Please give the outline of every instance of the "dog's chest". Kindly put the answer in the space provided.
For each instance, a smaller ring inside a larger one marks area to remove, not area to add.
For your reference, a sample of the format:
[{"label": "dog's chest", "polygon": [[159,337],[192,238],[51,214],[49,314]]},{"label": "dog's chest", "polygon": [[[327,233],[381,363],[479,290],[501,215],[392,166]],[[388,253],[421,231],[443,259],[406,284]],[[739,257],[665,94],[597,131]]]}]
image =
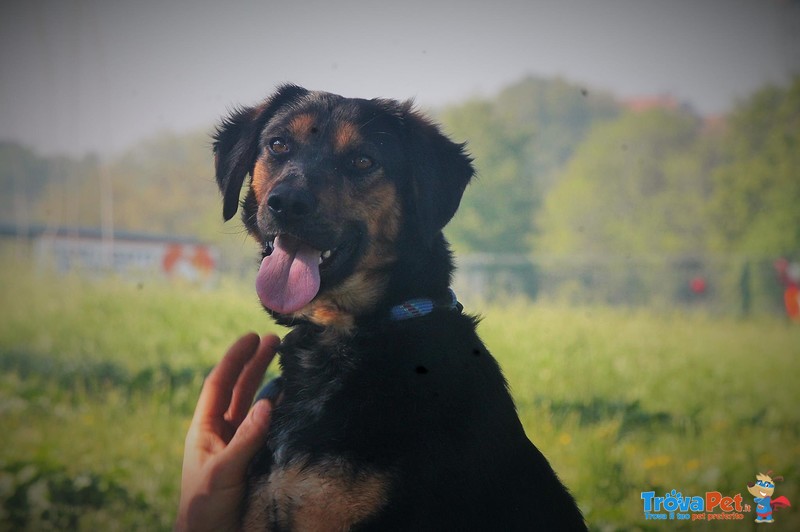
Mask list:
[{"label": "dog's chest", "polygon": [[346,432],[345,419],[340,423],[330,404],[341,400],[338,395],[351,369],[341,350],[336,353],[295,349],[282,355],[286,385],[281,403],[275,409],[270,435],[271,467],[258,478],[253,479],[244,525],[244,530],[346,530],[377,512],[385,503],[389,487],[389,476],[380,470],[349,462],[336,448]]},{"label": "dog's chest", "polygon": [[[309,453],[307,434],[315,432],[326,406],[334,390],[325,390],[312,397],[305,399],[299,404],[282,404],[275,410],[269,441],[269,448],[272,454],[271,464],[273,469],[287,467],[299,455]],[[288,397],[286,401],[292,401]]]},{"label": "dog's chest", "polygon": [[331,408],[326,408],[332,398],[342,387],[350,366],[346,361],[348,357],[341,349],[331,350],[320,347],[314,349],[298,346],[282,353],[283,376],[285,383],[282,401],[276,407],[270,432],[269,446],[272,452],[272,462],[275,467],[285,467],[297,455],[309,451],[300,449],[302,442],[309,440],[309,436],[324,437],[326,431],[319,427],[320,422],[329,412]]},{"label": "dog's chest", "polygon": [[379,512],[386,502],[389,490],[388,475],[379,471],[356,470],[344,460],[334,458],[310,465],[301,461],[272,469],[268,476],[259,479],[251,491],[243,521],[243,530],[250,531],[304,530],[325,531],[345,531]]}]

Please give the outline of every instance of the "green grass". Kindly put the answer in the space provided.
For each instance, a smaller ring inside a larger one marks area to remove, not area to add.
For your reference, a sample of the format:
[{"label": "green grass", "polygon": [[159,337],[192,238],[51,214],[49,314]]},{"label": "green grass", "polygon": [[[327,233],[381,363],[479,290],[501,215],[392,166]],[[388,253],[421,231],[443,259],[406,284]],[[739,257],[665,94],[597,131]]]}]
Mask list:
[{"label": "green grass", "polygon": [[[800,430],[799,389],[800,328],[772,317],[746,321],[697,314],[532,305],[519,302],[503,307],[468,306],[467,310],[484,315],[479,332],[505,370],[527,432],[575,494],[594,530],[662,529],[644,520],[640,492],[654,490],[658,496],[673,489],[692,496],[715,490],[730,495],[742,493],[747,503],[753,503],[744,486],[757,472],[771,469],[787,478],[775,491],[788,497],[795,506],[776,515],[780,528],[800,530]],[[0,369],[0,529],[78,528],[84,530],[170,529],[177,503],[183,440],[202,378],[236,336],[247,331],[276,331],[249,289],[229,282],[211,292],[154,282],[135,286],[122,280],[89,282],[73,278],[30,275],[8,265],[0,276]],[[689,523],[686,528],[704,529],[700,523]]]},{"label": "green grass", "polygon": [[[645,528],[640,492],[654,490],[658,496],[675,489],[687,495],[716,491],[733,495],[740,492],[751,502],[744,488],[758,471],[774,470],[788,479],[775,490],[793,501],[800,492],[800,422],[798,380],[800,373],[800,328],[776,319],[745,321],[705,316],[628,310],[549,308],[520,305],[504,309],[488,309],[479,331],[503,365],[530,437],[544,451],[567,484],[571,487],[595,528]],[[778,514],[778,522],[800,524],[792,509]]]}]

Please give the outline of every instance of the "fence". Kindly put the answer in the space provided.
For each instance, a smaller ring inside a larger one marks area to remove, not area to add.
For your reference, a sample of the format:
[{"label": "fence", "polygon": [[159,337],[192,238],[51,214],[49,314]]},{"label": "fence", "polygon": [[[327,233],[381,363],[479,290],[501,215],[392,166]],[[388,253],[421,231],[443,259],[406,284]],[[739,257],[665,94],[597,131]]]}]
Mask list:
[{"label": "fence", "polygon": [[783,286],[779,279],[772,259],[719,256],[683,256],[675,257],[653,256],[544,256],[470,254],[457,258],[458,268],[454,283],[460,298],[467,301],[471,298],[490,301],[512,297],[563,302],[569,304],[598,304],[620,306],[694,307],[727,314],[783,313]]},{"label": "fence", "polygon": [[92,277],[114,275],[134,281],[157,278],[177,279],[183,281],[208,286],[214,283],[218,274],[219,252],[216,247],[185,237],[170,235],[154,235],[119,231],[111,235],[105,235],[101,230],[93,228],[33,227],[21,232],[14,226],[0,225],[0,251],[6,252],[6,248],[12,249],[8,253],[22,261],[31,261],[39,271],[48,271],[61,274],[74,273]]}]

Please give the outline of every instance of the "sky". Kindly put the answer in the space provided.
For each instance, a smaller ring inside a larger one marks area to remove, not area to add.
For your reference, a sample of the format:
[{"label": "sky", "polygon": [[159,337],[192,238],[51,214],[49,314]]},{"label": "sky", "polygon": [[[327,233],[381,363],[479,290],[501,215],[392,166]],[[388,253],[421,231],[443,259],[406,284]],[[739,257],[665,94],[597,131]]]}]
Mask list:
[{"label": "sky", "polygon": [[435,108],[476,97],[488,97],[525,76],[561,77],[587,88],[614,92],[621,98],[670,94],[705,114],[721,114],[765,84],[784,84],[800,71],[800,0],[409,0],[320,0],[209,1],[205,0],[4,0],[0,12],[0,140],[16,140],[43,154],[81,155],[90,152],[110,157],[161,131],[181,132],[208,129],[233,106],[261,101],[280,83],[289,82],[354,97],[414,98],[422,107]]}]

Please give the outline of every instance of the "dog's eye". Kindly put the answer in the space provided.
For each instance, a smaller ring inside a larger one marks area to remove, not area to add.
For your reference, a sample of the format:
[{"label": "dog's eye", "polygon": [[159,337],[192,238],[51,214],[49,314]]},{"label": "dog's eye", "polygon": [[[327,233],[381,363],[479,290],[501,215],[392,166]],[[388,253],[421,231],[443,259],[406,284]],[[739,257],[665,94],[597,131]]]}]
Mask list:
[{"label": "dog's eye", "polygon": [[280,155],[288,153],[290,149],[288,144],[283,138],[277,137],[269,140],[269,147],[270,151],[274,154]]},{"label": "dog's eye", "polygon": [[375,163],[371,158],[367,156],[362,155],[354,158],[352,164],[354,168],[360,171],[364,171],[368,170],[373,167]]}]

